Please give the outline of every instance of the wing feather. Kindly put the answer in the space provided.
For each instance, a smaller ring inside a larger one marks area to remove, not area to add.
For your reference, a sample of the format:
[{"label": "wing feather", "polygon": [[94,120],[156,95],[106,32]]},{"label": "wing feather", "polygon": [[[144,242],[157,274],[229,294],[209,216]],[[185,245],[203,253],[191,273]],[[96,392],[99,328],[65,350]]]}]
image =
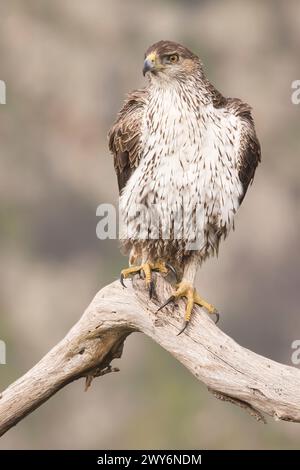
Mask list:
[{"label": "wing feather", "polygon": [[137,90],[129,94],[122,108],[118,114],[117,119],[108,134],[109,142],[109,148],[113,155],[114,159],[114,165],[117,176],[119,189],[120,194],[127,183],[130,177],[138,165],[141,154],[141,126],[142,118],[147,96],[147,91],[144,89]]},{"label": "wing feather", "polygon": [[240,204],[243,200],[249,186],[253,181],[257,165],[258,165],[261,160],[261,149],[259,141],[256,134],[253,118],[251,112],[251,108],[247,103],[235,98],[233,99],[227,99],[227,107],[233,111],[235,115],[239,117],[241,121],[240,145],[238,155],[238,174],[243,187],[243,192],[240,198]]}]

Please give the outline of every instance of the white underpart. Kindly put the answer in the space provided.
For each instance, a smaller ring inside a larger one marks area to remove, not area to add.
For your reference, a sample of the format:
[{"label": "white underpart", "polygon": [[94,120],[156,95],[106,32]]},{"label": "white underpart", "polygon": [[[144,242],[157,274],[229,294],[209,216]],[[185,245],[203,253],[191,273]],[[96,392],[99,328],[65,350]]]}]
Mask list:
[{"label": "white underpart", "polygon": [[[139,225],[144,223],[135,213],[134,207],[139,204],[146,204],[149,209],[155,203],[161,214],[162,221],[165,226],[175,220],[182,226],[180,219],[180,209],[184,207],[184,233],[182,237],[187,244],[197,239],[197,251],[209,251],[209,244],[213,245],[216,232],[220,229],[230,230],[233,223],[234,215],[239,206],[239,199],[242,194],[242,186],[238,176],[237,162],[239,150],[241,125],[239,118],[223,108],[214,108],[213,104],[201,104],[198,96],[186,101],[182,100],[183,88],[168,85],[155,90],[154,85],[142,122],[142,146],[143,151],[139,165],[126,185],[120,200],[121,213],[129,234],[135,233]],[[197,207],[196,225],[192,223],[192,215]]]}]

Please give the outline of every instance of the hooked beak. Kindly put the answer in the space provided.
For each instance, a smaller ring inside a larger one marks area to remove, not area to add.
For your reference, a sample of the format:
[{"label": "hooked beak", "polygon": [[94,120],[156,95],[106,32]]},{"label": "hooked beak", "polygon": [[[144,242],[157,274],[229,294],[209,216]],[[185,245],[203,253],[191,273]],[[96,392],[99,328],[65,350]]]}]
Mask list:
[{"label": "hooked beak", "polygon": [[150,71],[150,72],[154,70],[156,66],[156,54],[154,53],[150,53],[146,58],[144,62],[143,71],[143,73],[144,77],[146,73]]}]

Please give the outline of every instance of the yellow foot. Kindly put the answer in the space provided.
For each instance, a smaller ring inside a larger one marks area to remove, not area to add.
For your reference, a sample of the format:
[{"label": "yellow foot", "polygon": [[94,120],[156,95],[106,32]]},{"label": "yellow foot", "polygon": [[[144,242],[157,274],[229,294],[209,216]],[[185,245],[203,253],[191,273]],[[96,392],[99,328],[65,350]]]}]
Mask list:
[{"label": "yellow foot", "polygon": [[203,299],[196,291],[192,284],[186,281],[182,281],[176,286],[177,288],[174,294],[156,311],[160,310],[170,303],[175,301],[182,297],[187,298],[187,304],[185,312],[185,321],[184,326],[178,334],[179,335],[185,330],[190,320],[193,308],[195,304],[199,305],[207,310],[209,314],[214,314],[216,317],[216,324],[219,319],[219,314],[217,310],[214,306]]},{"label": "yellow foot", "polygon": [[120,280],[121,283],[125,288],[124,279],[131,277],[137,274],[143,275],[146,282],[146,285],[149,290],[149,295],[151,299],[153,293],[154,287],[152,277],[152,272],[155,271],[164,274],[168,274],[169,271],[172,271],[175,276],[177,275],[175,270],[171,264],[160,261],[154,263],[150,262],[147,262],[140,265],[127,268],[121,271]]}]

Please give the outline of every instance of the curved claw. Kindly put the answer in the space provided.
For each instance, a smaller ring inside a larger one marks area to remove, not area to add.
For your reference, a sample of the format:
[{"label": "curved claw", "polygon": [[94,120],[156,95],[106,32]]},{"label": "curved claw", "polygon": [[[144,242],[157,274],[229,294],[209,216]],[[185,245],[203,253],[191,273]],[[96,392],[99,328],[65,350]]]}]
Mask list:
[{"label": "curved claw", "polygon": [[145,278],[145,273],[143,269],[141,269],[138,271],[139,277],[140,279],[144,280]]},{"label": "curved claw", "polygon": [[175,300],[175,296],[173,295],[171,296],[166,300],[164,304],[163,304],[157,309],[156,313],[163,309],[166,306],[170,303],[174,301]]},{"label": "curved claw", "polygon": [[177,272],[175,268],[169,263],[166,263],[165,265],[169,270],[170,271],[174,274],[175,277],[177,282],[179,281]]},{"label": "curved claw", "polygon": [[127,287],[124,283],[124,276],[122,272],[120,275],[120,281],[121,285],[125,288],[127,288]]},{"label": "curved claw", "polygon": [[220,316],[219,312],[217,310],[215,313],[214,311],[214,315],[216,316],[215,324],[217,324],[219,322]]},{"label": "curved claw", "polygon": [[189,321],[185,321],[183,328],[181,329],[177,335],[178,336],[182,334],[185,330],[187,327],[189,323]]},{"label": "curved claw", "polygon": [[151,280],[149,286],[149,298],[151,299],[153,295],[154,291],[154,284],[153,280]]}]

